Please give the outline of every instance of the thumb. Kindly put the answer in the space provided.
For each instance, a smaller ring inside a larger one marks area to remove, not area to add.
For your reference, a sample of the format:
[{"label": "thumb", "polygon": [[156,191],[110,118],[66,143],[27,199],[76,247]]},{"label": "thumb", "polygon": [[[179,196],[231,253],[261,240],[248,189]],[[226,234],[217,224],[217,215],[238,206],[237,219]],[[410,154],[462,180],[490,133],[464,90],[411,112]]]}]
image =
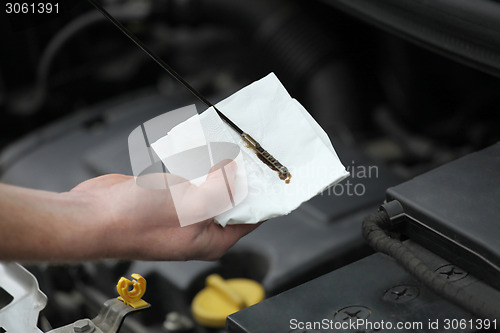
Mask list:
[{"label": "thumb", "polygon": [[218,163],[211,168],[208,175],[206,180],[200,187],[201,190],[210,193],[221,191],[224,193],[229,192],[234,188],[236,180],[236,175],[238,167],[236,162],[232,160],[227,159]]},{"label": "thumb", "polygon": [[199,186],[197,190],[196,190],[199,200],[208,204],[211,217],[213,217],[233,207],[233,197],[232,190],[235,186],[236,180],[237,162],[230,160],[224,160],[213,166],[210,171],[205,182]]},{"label": "thumb", "polygon": [[236,175],[237,166],[235,162],[231,160],[225,160],[212,167],[204,183],[197,187],[191,185],[189,181],[179,185],[186,184],[187,187],[180,196],[181,200],[174,199],[177,213],[182,226],[192,224],[210,219],[234,207],[230,188],[234,187]]},{"label": "thumb", "polygon": [[[226,177],[226,181],[231,183],[229,184],[234,186],[234,182],[236,178],[236,173],[238,168],[237,163],[233,160],[226,159],[216,164],[210,169],[206,182],[217,182],[221,175]],[[221,172],[216,172],[220,170]]]}]

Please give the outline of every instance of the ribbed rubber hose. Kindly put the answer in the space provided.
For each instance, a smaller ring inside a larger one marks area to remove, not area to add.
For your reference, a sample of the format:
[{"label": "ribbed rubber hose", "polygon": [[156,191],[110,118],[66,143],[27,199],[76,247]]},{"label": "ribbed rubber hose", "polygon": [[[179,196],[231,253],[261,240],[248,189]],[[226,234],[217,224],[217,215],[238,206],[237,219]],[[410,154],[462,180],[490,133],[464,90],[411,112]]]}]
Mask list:
[{"label": "ribbed rubber hose", "polygon": [[369,245],[377,251],[384,253],[393,258],[412,275],[435,293],[452,302],[464,309],[481,318],[496,319],[500,322],[500,306],[491,304],[446,280],[438,274],[422,261],[407,247],[400,241],[390,237],[383,229],[388,227],[391,223],[390,219],[386,212],[381,211],[367,217],[363,222],[363,235]]}]

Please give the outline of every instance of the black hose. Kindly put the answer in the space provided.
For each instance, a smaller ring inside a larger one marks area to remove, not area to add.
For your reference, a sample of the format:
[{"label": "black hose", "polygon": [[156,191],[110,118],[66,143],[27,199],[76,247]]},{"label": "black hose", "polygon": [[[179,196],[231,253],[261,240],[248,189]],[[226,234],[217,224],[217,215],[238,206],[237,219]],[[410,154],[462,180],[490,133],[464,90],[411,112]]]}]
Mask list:
[{"label": "black hose", "polygon": [[[107,21],[105,17],[97,11],[91,11],[81,15],[73,20],[61,29],[49,42],[43,52],[37,65],[36,80],[34,88],[29,98],[19,99],[10,106],[18,112],[24,114],[32,114],[39,111],[49,96],[49,82],[51,70],[57,55],[68,42],[79,33],[90,27],[94,26],[98,23]],[[143,18],[149,14],[149,12],[143,11],[134,11],[128,8],[112,8],[113,16],[122,20],[133,20]]]},{"label": "black hose", "polygon": [[391,225],[391,221],[388,214],[384,211],[380,211],[367,217],[363,222],[363,235],[366,240],[375,250],[386,254],[393,258],[412,275],[435,293],[450,301],[481,318],[496,319],[500,321],[500,307],[486,302],[481,298],[454,284],[449,282],[438,274],[420,259],[407,247],[401,241],[392,238],[383,230]]},{"label": "black hose", "polygon": [[[271,69],[280,76],[293,95],[299,96],[313,106],[312,112],[324,127],[328,129],[332,128],[345,141],[353,141],[346,123],[346,117],[360,113],[354,94],[355,90],[354,85],[345,82],[353,79],[343,70],[345,66],[343,44],[339,39],[342,32],[325,32],[314,19],[305,15],[302,8],[291,2],[282,0],[253,0],[241,1],[219,0],[172,0],[163,2],[151,2],[152,6],[147,12],[136,12],[123,8],[114,8],[112,15],[121,20],[151,16],[166,17],[168,23],[197,24],[201,22],[229,26],[245,33],[262,51],[263,62],[271,63]],[[105,17],[93,11],[76,19],[61,30],[51,41],[41,57],[38,68],[36,85],[30,98],[21,100],[13,108],[25,114],[38,112],[48,97],[48,80],[55,57],[69,40],[79,32],[102,21]],[[341,91],[332,94],[338,87],[342,87]],[[301,97],[300,92],[306,92]]]}]

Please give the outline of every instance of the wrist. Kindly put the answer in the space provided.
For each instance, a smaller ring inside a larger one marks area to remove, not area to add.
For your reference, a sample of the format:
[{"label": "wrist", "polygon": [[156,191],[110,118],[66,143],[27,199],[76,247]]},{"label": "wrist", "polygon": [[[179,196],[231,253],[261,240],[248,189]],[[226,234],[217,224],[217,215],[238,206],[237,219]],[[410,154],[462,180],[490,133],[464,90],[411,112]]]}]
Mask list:
[{"label": "wrist", "polygon": [[56,227],[59,239],[55,241],[63,248],[64,253],[60,259],[65,260],[88,260],[109,257],[110,253],[108,235],[112,233],[110,220],[106,217],[107,213],[105,208],[101,201],[97,198],[88,193],[75,191],[76,192],[67,192],[58,194],[59,198],[59,204],[65,206],[64,210],[65,214],[59,215],[65,220],[56,222]]}]

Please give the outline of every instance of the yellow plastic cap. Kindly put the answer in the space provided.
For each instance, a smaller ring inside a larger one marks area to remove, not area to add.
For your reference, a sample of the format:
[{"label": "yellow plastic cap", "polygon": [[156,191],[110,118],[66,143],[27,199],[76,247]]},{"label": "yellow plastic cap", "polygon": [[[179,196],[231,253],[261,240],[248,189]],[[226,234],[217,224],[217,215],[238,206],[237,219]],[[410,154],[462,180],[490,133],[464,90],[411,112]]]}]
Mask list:
[{"label": "yellow plastic cap", "polygon": [[[131,306],[136,309],[149,305],[148,303],[141,299],[144,294],[146,290],[146,280],[140,275],[135,273],[130,276],[135,279],[131,281],[123,277],[118,281],[116,288],[119,295],[118,299],[122,301],[127,305]],[[132,291],[129,287],[133,287]]]},{"label": "yellow plastic cap", "polygon": [[255,304],[263,300],[265,296],[264,288],[256,281],[241,278],[224,280],[222,277],[216,274],[212,274],[206,278],[206,287],[197,294],[193,300],[192,307],[193,316],[197,322],[205,326],[215,328],[223,328],[225,325],[226,317],[233,313]]}]

